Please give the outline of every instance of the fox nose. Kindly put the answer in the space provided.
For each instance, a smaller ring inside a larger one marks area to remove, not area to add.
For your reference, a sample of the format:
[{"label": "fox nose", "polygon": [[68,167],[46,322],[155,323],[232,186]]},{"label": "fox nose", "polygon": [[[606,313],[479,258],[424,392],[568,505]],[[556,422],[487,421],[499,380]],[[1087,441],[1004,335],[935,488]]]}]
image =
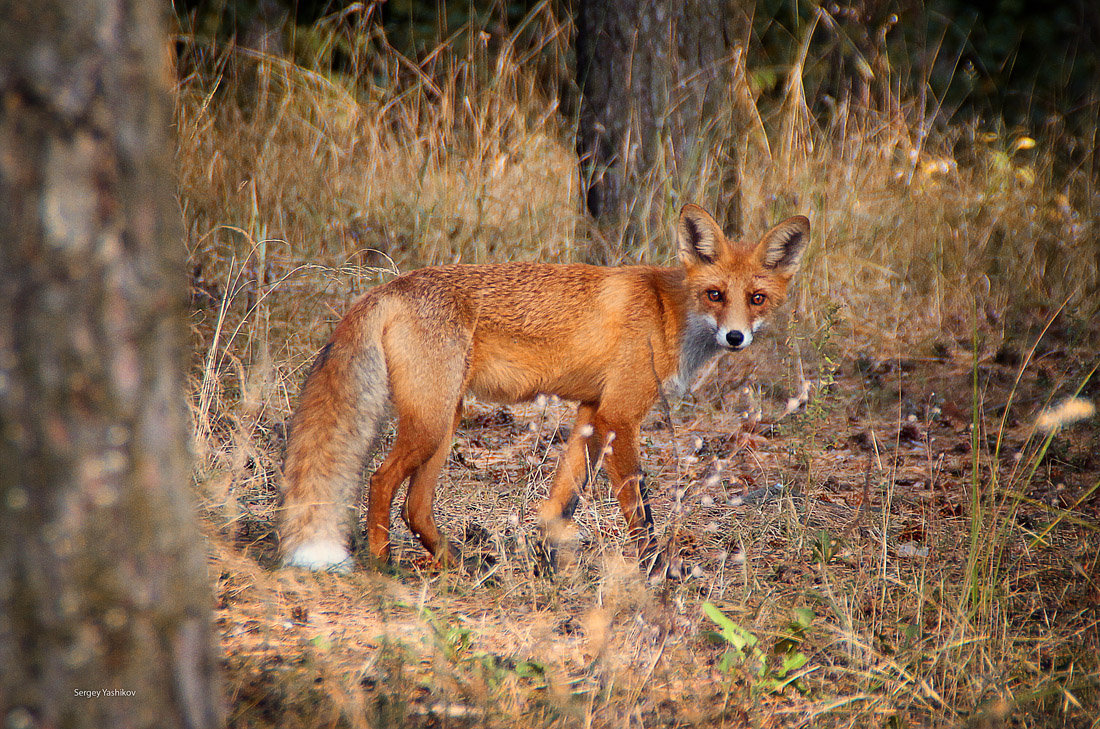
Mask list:
[{"label": "fox nose", "polygon": [[742,332],[738,330],[732,330],[726,333],[726,338],[728,345],[732,348],[740,348],[744,341],[744,336]]}]

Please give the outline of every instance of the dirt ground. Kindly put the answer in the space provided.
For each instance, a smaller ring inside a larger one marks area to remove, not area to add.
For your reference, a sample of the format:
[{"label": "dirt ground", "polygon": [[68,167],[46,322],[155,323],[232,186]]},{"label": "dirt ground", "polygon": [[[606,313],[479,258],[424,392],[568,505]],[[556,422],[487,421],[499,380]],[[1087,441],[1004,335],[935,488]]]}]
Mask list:
[{"label": "dirt ground", "polygon": [[[683,402],[658,404],[643,426],[643,454],[659,542],[682,577],[648,582],[624,547],[623,522],[605,479],[595,481],[576,512],[576,532],[555,576],[537,568],[535,516],[571,423],[571,406],[554,400],[512,407],[470,402],[437,492],[436,513],[441,526],[464,549],[465,569],[440,572],[394,513],[393,568],[383,574],[361,565],[348,577],[276,569],[273,523],[284,424],[273,418],[254,424],[251,457],[240,462],[224,499],[206,498],[205,511],[233,726],[947,726],[1088,726],[1100,705],[1098,693],[1100,506],[1100,429],[1095,418],[1064,427],[1041,452],[1045,434],[1034,427],[1041,411],[1075,392],[1099,360],[1097,326],[1052,326],[1033,350],[1040,323],[978,342],[963,335],[878,355],[840,340],[805,339],[796,347],[774,335],[749,354],[720,358]],[[759,642],[724,662],[733,635],[707,615],[707,602]],[[1079,394],[1096,401],[1100,386],[1092,378]],[[780,663],[799,654],[806,662],[785,672]]]}]

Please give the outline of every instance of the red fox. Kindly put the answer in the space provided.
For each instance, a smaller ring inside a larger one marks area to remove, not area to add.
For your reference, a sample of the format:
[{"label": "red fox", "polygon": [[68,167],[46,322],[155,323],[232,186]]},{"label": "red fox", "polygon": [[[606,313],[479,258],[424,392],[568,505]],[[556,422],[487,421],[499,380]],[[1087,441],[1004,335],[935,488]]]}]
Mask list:
[{"label": "red fox", "polygon": [[809,219],[798,215],[778,224],[753,245],[729,242],[714,219],[700,207],[688,203],[680,213],[677,230],[680,266],[668,268],[645,265],[611,267],[525,263],[447,265],[411,271],[371,290],[353,304],[313,363],[291,421],[282,489],[280,540],[283,564],[317,570],[350,570],[349,535],[358,499],[361,470],[391,408],[398,418],[395,444],[369,482],[367,539],[371,556],[382,563],[389,559],[390,509],[397,487],[410,480],[401,516],[426,549],[443,565],[455,564],[458,554],[438,529],[432,512],[436,482],[451,447],[465,393],[500,403],[519,403],[549,393],[579,403],[575,422],[549,492],[539,512],[544,530],[572,516],[581,480],[587,480],[607,444],[606,469],[640,559],[652,546],[652,518],[639,463],[639,426],[664,387],[683,392],[699,367],[716,353],[747,348],[766,315],[783,301],[809,236]]}]

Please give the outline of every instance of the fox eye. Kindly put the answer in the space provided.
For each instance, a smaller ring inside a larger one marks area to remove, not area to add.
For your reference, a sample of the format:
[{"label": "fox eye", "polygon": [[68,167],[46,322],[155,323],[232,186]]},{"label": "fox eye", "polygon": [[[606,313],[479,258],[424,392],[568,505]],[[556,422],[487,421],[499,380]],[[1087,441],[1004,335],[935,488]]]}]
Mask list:
[{"label": "fox eye", "polygon": [[723,296],[722,292],[716,289],[710,289],[706,291],[706,293],[708,299],[713,302],[720,302],[723,300]]},{"label": "fox eye", "polygon": [[759,306],[763,305],[766,300],[766,295],[758,292],[753,294],[750,298],[750,302],[755,306]]}]

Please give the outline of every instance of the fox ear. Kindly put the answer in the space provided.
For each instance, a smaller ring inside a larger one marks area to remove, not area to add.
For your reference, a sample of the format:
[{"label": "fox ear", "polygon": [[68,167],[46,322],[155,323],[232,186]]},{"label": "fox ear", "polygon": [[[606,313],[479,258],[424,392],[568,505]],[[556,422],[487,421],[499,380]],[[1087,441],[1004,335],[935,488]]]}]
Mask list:
[{"label": "fox ear", "polygon": [[705,210],[695,204],[685,204],[681,210],[677,230],[680,261],[686,265],[710,264],[716,261],[720,253],[720,247],[724,241],[724,235],[719,225]]},{"label": "fox ear", "polygon": [[760,261],[765,268],[774,270],[783,275],[790,276],[797,272],[802,254],[809,239],[810,225],[808,218],[804,216],[794,216],[778,224],[765,234],[756,247],[756,253]]}]

